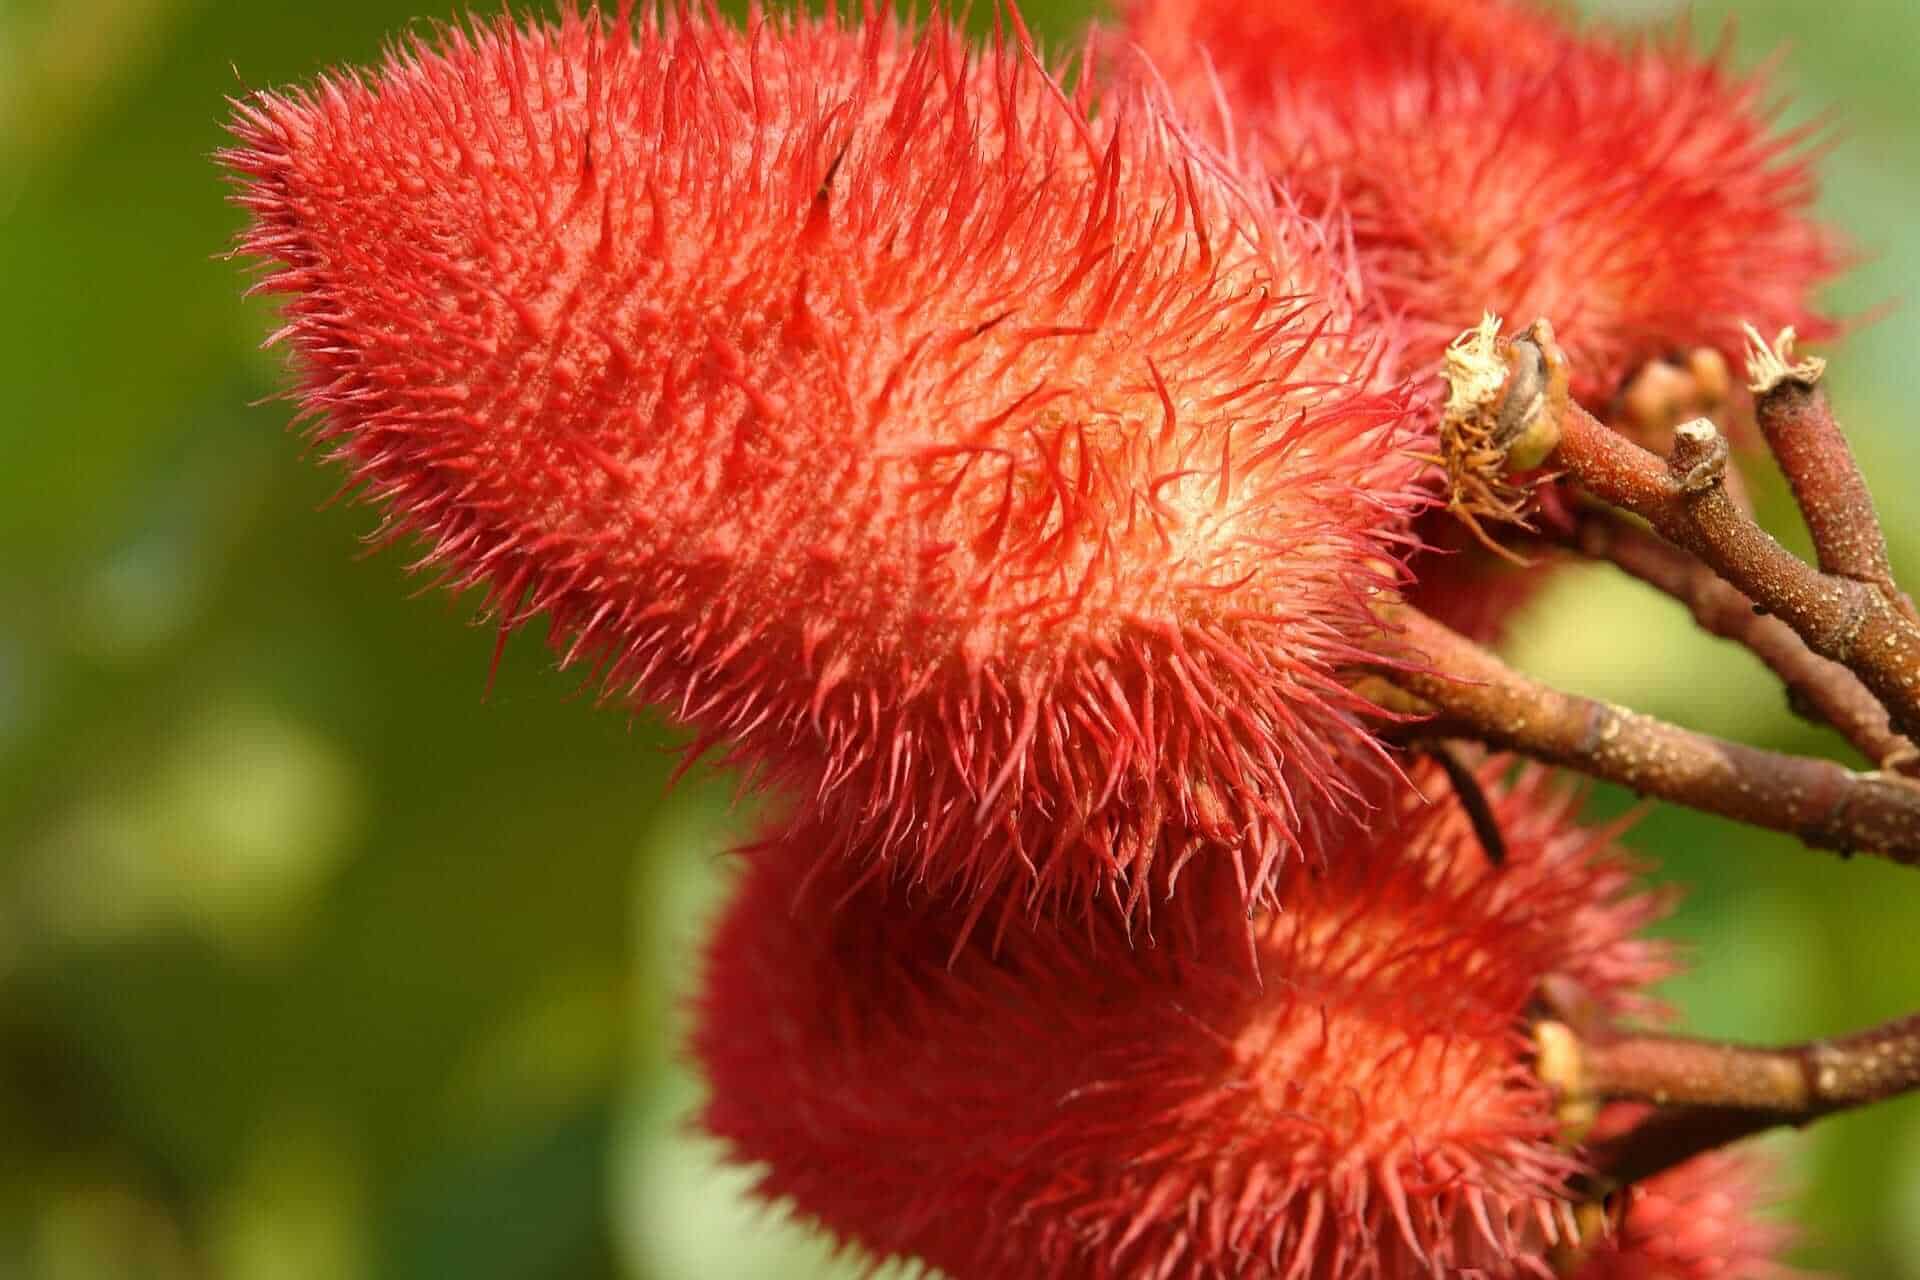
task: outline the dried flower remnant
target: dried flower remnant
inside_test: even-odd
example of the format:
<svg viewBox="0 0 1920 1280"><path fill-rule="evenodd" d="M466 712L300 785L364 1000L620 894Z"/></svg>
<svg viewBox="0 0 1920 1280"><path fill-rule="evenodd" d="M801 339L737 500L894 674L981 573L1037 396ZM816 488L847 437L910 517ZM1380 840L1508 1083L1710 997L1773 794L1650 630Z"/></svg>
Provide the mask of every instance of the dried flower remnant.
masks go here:
<svg viewBox="0 0 1920 1280"><path fill-rule="evenodd" d="M1543 977L1558 973L1615 1010L1642 1007L1644 984L1668 971L1664 951L1632 936L1657 911L1598 833L1579 830L1537 773L1510 790L1495 785L1499 762L1484 774L1510 848L1503 868L1488 865L1459 806L1406 797L1316 873L1295 867L1282 891L1286 906L1254 923L1259 983L1241 969L1242 925L1224 914L1176 946L1144 947L1104 917L1083 930L968 930L965 905L918 897L870 880L824 917L837 888L815 874L814 830L802 824L754 851L709 949L694 1046L714 1091L703 1121L741 1160L764 1167L758 1190L874 1256L912 1255L961 1280L985 1276L1272 1276L1314 1280L1463 1274L1540 1275L1546 1251L1574 1231L1561 1189L1576 1164L1559 1143L1552 1098L1532 1072L1521 1020ZM1419 785L1444 795L1438 769L1420 769Z"/></svg>
<svg viewBox="0 0 1920 1280"><path fill-rule="evenodd" d="M1450 511L1462 519L1488 549L1513 560L1519 560L1492 540L1481 522L1524 523L1532 495L1530 488L1508 482L1507 473L1537 468L1557 445L1569 394L1567 361L1554 341L1550 324L1543 319L1516 339L1501 340L1499 317L1487 313L1477 327L1459 336L1445 352L1444 377L1448 389L1439 431L1439 460L1445 472Z"/></svg>
<svg viewBox="0 0 1920 1280"><path fill-rule="evenodd" d="M242 249L272 261L316 436L456 584L480 583L507 625L546 611L565 659L593 663L610 694L669 707L700 736L832 811L841 841L934 885L1024 883L1034 908L1139 901L1149 876L1212 839L1230 846L1248 895L1339 809L1372 751L1358 701L1332 678L1394 565L1418 470L1396 438L1405 402L1366 391L1374 351L1351 331L1352 283L1317 225L1249 190L1143 94L1077 106L1020 39L975 54L941 17L916 33L893 18L758 17L750 34L677 8L652 22L485 28L402 49L381 70L240 103L228 164L254 221Z"/></svg>

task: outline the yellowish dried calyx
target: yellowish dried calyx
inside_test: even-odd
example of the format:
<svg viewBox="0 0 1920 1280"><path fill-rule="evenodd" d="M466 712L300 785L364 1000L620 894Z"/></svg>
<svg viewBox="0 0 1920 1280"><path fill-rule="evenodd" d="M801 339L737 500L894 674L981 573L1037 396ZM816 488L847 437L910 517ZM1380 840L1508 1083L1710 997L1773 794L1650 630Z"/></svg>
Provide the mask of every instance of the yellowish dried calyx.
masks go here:
<svg viewBox="0 0 1920 1280"><path fill-rule="evenodd" d="M1500 337L1501 318L1488 312L1477 327L1460 335L1448 348L1442 375L1449 386L1440 429L1441 457L1450 482L1450 506L1487 544L1496 548L1478 524L1481 518L1523 524L1529 489L1508 482L1506 476L1543 465L1559 445L1561 422L1570 401L1567 363L1554 338L1550 323L1543 318L1513 338Z"/></svg>

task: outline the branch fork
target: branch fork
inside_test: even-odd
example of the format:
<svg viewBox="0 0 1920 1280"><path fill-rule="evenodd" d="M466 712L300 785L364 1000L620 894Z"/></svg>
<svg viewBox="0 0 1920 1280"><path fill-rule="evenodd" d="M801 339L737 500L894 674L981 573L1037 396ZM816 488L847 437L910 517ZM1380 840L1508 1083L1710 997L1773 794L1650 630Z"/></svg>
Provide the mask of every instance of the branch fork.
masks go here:
<svg viewBox="0 0 1920 1280"><path fill-rule="evenodd" d="M1818 360L1793 361L1791 330L1770 346L1756 341L1750 360L1758 423L1794 491L1816 548L1819 568L1799 560L1759 527L1728 493L1730 447L1712 421L1700 417L1676 426L1672 451L1664 460L1604 425L1564 394L1565 361L1544 321L1507 340L1497 336L1498 321L1490 316L1449 350L1449 377L1456 380L1441 422L1441 445L1455 506L1485 539L1480 517L1522 521L1527 490L1509 477L1548 460L1599 503L1642 519L1670 544L1693 557L1760 611L1780 618L1813 653L1849 669L1885 710L1895 736L1920 738L1920 615L1894 581L1878 516L1821 386L1825 365ZM1879 739L1877 763L1907 755L1899 745Z"/></svg>
<svg viewBox="0 0 1920 1280"><path fill-rule="evenodd" d="M1526 529L1536 487L1550 477L1579 491L1570 525L1536 535L1617 566L1683 602L1706 630L1747 647L1781 678L1793 707L1834 727L1872 766L1866 771L1724 741L1537 682L1466 638L1404 604L1383 604L1378 612L1395 650L1356 684L1397 720L1400 735L1425 744L1442 738L1501 748L1737 821L1792 834L1818 850L1874 853L1906 866L1920 863L1920 724L1920 614L1896 582L1873 501L1827 401L1824 360L1796 357L1791 329L1769 343L1749 327L1748 375L1758 429L1789 483L1816 552L1814 565L1792 555L1746 512L1728 440L1708 416L1675 422L1664 458L1606 426L1569 396L1566 359L1544 319L1508 338L1491 314L1448 348L1439 455L1453 511L1494 551L1519 558L1492 534L1502 524ZM1558 992L1542 989L1542 1012L1533 1020L1537 1071L1557 1090L1568 1141L1579 1143L1606 1101L1650 1103L1644 1120L1583 1147L1591 1200L1732 1140L1920 1089L1920 1013L1841 1039L1767 1048L1618 1030ZM1685 402L1653 379L1630 397L1643 413Z"/></svg>

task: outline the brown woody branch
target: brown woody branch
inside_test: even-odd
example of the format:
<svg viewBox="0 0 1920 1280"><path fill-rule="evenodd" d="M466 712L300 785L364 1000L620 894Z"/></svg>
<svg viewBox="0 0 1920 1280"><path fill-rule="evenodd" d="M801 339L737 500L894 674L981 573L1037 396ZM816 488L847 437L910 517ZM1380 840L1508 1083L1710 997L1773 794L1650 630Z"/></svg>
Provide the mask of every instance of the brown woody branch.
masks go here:
<svg viewBox="0 0 1920 1280"><path fill-rule="evenodd" d="M1786 364L1790 334L1775 348L1757 347L1753 361L1764 429L1778 442L1789 478L1806 509L1823 564L1841 572L1823 572L1797 559L1756 524L1728 493L1728 444L1711 422L1700 418L1675 427L1672 451L1665 460L1600 423L1568 394L1565 358L1544 320L1509 340L1499 337L1499 320L1491 316L1448 348L1446 373L1450 393L1442 414L1440 454L1450 481L1450 506L1478 529L1480 519L1521 520L1528 492L1505 477L1550 459L1596 498L1644 518L1662 537L1694 555L1758 606L1781 618L1817 654L1848 667L1886 708L1894 731L1920 741L1920 616L1892 582L1882 537L1865 488L1818 388L1819 363Z"/></svg>
<svg viewBox="0 0 1920 1280"><path fill-rule="evenodd" d="M1894 580L1886 542L1869 490L1835 418L1821 381L1826 366L1818 358L1793 363L1794 330L1786 329L1771 347L1749 326L1750 349L1748 358L1757 422L1771 452L1788 481L1812 541L1819 567L1827 574L1875 585L1911 618L1912 606Z"/></svg>
<svg viewBox="0 0 1920 1280"><path fill-rule="evenodd" d="M1850 668L1885 706L1896 729L1913 738L1920 727L1920 626L1876 584L1820 572L1791 554L1737 507L1722 485L1728 450L1724 438L1703 418L1676 428L1674 450L1664 461L1600 423L1576 404L1568 404L1561 420L1561 438L1554 460L1596 497L1644 517L1663 537L1699 557L1735 588L1791 626L1814 652Z"/></svg>
<svg viewBox="0 0 1920 1280"><path fill-rule="evenodd" d="M1599 1192L1637 1181L1712 1148L1779 1125L1803 1125L1828 1114L1878 1102L1920 1088L1920 1013L1850 1036L1777 1048L1757 1047L1675 1036L1637 1035L1582 1040L1558 1083L1565 1091L1589 1100L1635 1100L1653 1103L1658 1108L1628 1132L1592 1143L1585 1151ZM1567 1061L1565 1031L1552 1038L1559 1060Z"/></svg>
<svg viewBox="0 0 1920 1280"><path fill-rule="evenodd" d="M1913 768L1920 725L1920 613L1896 585L1872 500L1821 391L1819 361L1791 364L1791 332L1770 348L1755 336L1750 362L1758 421L1796 496L1817 552L1817 570L1786 551L1729 496L1728 443L1705 418L1679 424L1664 460L1606 427L1571 400L1562 355L1544 321L1508 341L1492 316L1449 348L1441 441L1453 508L1478 531L1478 520L1523 521L1529 498L1507 475L1551 460L1597 499L1645 519L1659 539L1609 511L1578 516L1568 541L1684 601L1706 630L1746 645L1782 678L1796 704L1829 721L1877 764ZM1403 606L1386 612L1418 661L1376 668L1374 696L1395 713L1429 716L1421 732L1474 739L1750 824L1792 833L1817 848L1875 851L1903 864L1920 864L1920 784L1725 742L1535 682L1432 619ZM1675 1036L1618 1035L1554 992L1542 991L1538 1069L1563 1088L1563 1117L1587 1116L1601 1100L1631 1100L1654 1105L1632 1129L1588 1144L1594 1198L1743 1136L1920 1089L1920 1013L1848 1038L1764 1049Z"/></svg>
<svg viewBox="0 0 1920 1280"><path fill-rule="evenodd" d="M1415 727L1420 735L1471 739L1616 783L1638 792L1797 837L1810 846L1843 853L1870 852L1907 865L1920 864L1920 785L1852 771L1828 761L1780 754L1717 739L1602 702L1557 690L1521 674L1484 648L1410 607L1392 606L1383 615L1418 661L1381 667L1363 690L1393 713L1430 717Z"/></svg>
<svg viewBox="0 0 1920 1280"><path fill-rule="evenodd" d="M1701 629L1744 646L1782 680L1795 711L1833 727L1870 762L1886 770L1909 770L1920 764L1920 749L1893 729L1886 709L1848 668L1812 652L1792 628L1760 608L1701 561L1608 509L1580 510L1561 541L1589 557L1608 562L1686 605Z"/></svg>

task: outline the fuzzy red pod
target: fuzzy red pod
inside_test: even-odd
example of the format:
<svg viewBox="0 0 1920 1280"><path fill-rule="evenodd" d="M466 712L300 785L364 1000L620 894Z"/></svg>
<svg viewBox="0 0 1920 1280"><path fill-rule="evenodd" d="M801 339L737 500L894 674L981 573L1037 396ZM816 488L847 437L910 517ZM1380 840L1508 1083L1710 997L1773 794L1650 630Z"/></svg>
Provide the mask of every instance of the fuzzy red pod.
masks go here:
<svg viewBox="0 0 1920 1280"><path fill-rule="evenodd" d="M1402 592L1407 603L1479 643L1496 646L1506 640L1524 611L1541 599L1543 591L1568 557L1550 545L1555 538L1564 538L1574 527L1578 499L1567 486L1551 484L1537 488L1529 522L1542 541L1525 545L1522 553L1506 556L1495 553L1451 511L1438 507L1416 518L1412 529L1420 545L1406 562L1411 578Z"/></svg>
<svg viewBox="0 0 1920 1280"><path fill-rule="evenodd" d="M1628 1192L1624 1211L1610 1232L1590 1247L1573 1280L1813 1280L1808 1274L1789 1266L1782 1259L1798 1234L1789 1225L1762 1215L1779 1196L1776 1171L1764 1152L1744 1148L1708 1152L1640 1183ZM1622 1104L1607 1108L1596 1127L1596 1135L1618 1131L1645 1111L1641 1106Z"/></svg>
<svg viewBox="0 0 1920 1280"><path fill-rule="evenodd" d="M1510 846L1504 866L1488 864L1456 802L1403 801L1368 825L1320 871L1291 868L1283 908L1253 924L1259 982L1240 967L1245 925L1225 914L1199 919L1180 945L1145 946L1105 916L1080 931L969 928L969 905L902 892L874 879L849 890L816 874L817 829L801 823L754 850L709 946L692 1043L712 1089L702 1122L741 1161L762 1166L758 1191L873 1256L914 1256L960 1280L976 1277L1284 1277L1288 1280L1545 1274L1544 1252L1573 1229L1560 1191L1575 1162L1557 1143L1552 1099L1532 1073L1522 1018L1544 975L1569 973L1615 1008L1640 1001L1639 984L1666 971L1662 949L1632 936L1660 907L1636 891L1603 833L1580 830L1537 774L1502 789L1494 768L1484 774ZM1439 771L1421 768L1415 781L1445 795Z"/></svg>
<svg viewBox="0 0 1920 1280"><path fill-rule="evenodd" d="M1547 316L1572 360L1575 395L1600 412L1646 362L1706 347L1738 365L1745 323L1828 335L1835 327L1815 306L1814 294L1845 261L1835 236L1811 216L1816 189L1803 133L1776 131L1766 77L1734 72L1724 50L1704 58L1690 51L1688 31L1624 44L1517 5L1378 0L1348 7L1284 3L1253 8L1189 0L1146 1L1133 9L1126 34L1153 59L1191 65L1198 43L1218 70L1217 98L1191 75L1177 78L1189 107L1204 118L1228 117L1272 175L1310 207L1339 202L1349 213L1366 284L1386 313L1405 321L1407 358L1422 372L1437 369L1444 346L1489 310L1522 324ZM1250 21L1311 37L1252 39L1239 28ZM1198 41L1176 29L1189 22L1204 32Z"/></svg>
<svg viewBox="0 0 1920 1280"><path fill-rule="evenodd" d="M1538 599L1553 575L1553 552L1531 548L1522 562L1492 554L1454 515L1436 510L1415 523L1423 547L1410 561L1412 580L1405 589L1406 603L1479 643L1497 645L1506 639L1519 615Z"/></svg>
<svg viewBox="0 0 1920 1280"><path fill-rule="evenodd" d="M915 32L891 16L756 18L748 32L675 8L640 22L568 18L556 27L497 25L402 48L380 70L239 103L227 164L253 220L241 250L270 260L315 437L458 584L480 583L508 625L545 611L564 659L593 663L610 696L667 706L700 736L831 813L835 842L935 886L1023 883L1034 908L1139 901L1149 877L1213 841L1229 848L1250 897L1344 805L1356 773L1382 768L1358 699L1333 678L1369 625L1368 596L1394 577L1418 470L1399 440L1405 398L1379 394L1374 340L1354 333L1352 275L1322 226L1246 185L1144 93L1070 99L1019 36L973 53L942 17Z"/></svg>
<svg viewBox="0 0 1920 1280"><path fill-rule="evenodd" d="M1538 5L1498 0L1347 0L1339 4L1281 0L1239 5L1218 0L1135 0L1123 5L1121 27L1106 44L1133 43L1148 54L1157 73L1190 105L1251 119L1272 108L1276 95L1305 89L1314 93L1345 94L1353 77L1419 56L1438 56L1537 68L1556 58L1566 30L1559 17Z"/></svg>
<svg viewBox="0 0 1920 1280"><path fill-rule="evenodd" d="M1574 26L1539 6L1447 0L1367 0L1339 7L1286 2L1243 7L1211 0L1141 0L1129 10L1123 37L1147 52L1198 121L1213 121L1309 211L1339 206L1349 216L1365 283L1383 322L1397 332L1402 360L1388 372L1414 375L1439 399L1436 371L1445 345L1489 309L1520 325L1545 315L1570 356L1575 397L1664 452L1670 422L1640 422L1628 387L1648 364L1706 350L1737 367L1744 322L1828 335L1835 329L1813 297L1847 259L1835 236L1811 216L1815 187L1804 135L1774 131L1766 77L1733 72L1724 51L1703 58L1690 51L1687 30L1631 44ZM1472 547L1457 557L1422 557L1412 565L1418 606L1477 639L1492 642L1547 575L1516 572ZM1749 409L1740 395L1712 410L1734 439L1753 439ZM1418 531L1423 542L1457 542L1435 514Z"/></svg>

